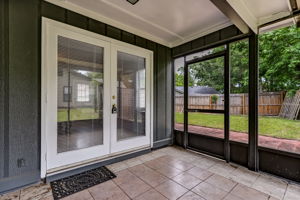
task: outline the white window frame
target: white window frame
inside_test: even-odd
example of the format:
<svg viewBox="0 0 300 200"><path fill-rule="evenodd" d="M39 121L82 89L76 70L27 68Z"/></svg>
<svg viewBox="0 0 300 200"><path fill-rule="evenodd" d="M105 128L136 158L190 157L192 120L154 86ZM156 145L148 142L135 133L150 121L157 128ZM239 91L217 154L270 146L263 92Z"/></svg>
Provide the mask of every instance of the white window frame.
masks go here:
<svg viewBox="0 0 300 200"><path fill-rule="evenodd" d="M146 77L146 69L142 69L142 70L137 71L137 76L136 76L137 78L136 83L137 81L136 90L136 94L137 92L136 97L138 99L136 99L138 103L137 107L140 109L142 109L146 107L146 80L147 82ZM144 83L144 87L141 87L141 73L144 73L145 74L144 81L145 81ZM141 91L143 91L143 97L141 100Z"/></svg>
<svg viewBox="0 0 300 200"><path fill-rule="evenodd" d="M82 83L78 83L77 86L77 94L76 101L82 103L86 102L90 102L90 88L89 84Z"/></svg>

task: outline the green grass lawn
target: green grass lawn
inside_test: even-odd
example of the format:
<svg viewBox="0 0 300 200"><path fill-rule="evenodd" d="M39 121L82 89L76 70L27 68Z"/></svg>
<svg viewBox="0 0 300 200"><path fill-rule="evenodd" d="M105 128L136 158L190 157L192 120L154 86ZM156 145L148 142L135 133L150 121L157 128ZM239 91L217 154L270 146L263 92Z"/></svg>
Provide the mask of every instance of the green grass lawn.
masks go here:
<svg viewBox="0 0 300 200"><path fill-rule="evenodd" d="M99 113L97 112L92 108L80 108L76 109L71 109L70 115L71 121L82 120L95 119L99 119ZM62 122L67 121L67 109L59 109L58 112L58 122Z"/></svg>
<svg viewBox="0 0 300 200"><path fill-rule="evenodd" d="M259 117L259 134L262 135L288 139L300 139L300 120L293 121L295 120L289 120L276 117ZM224 114L217 114L195 113L189 113L189 125L195 125L214 128L220 128L220 129L224 128ZM240 132L248 132L248 118L245 116L230 116L230 130ZM183 123L183 113L176 113L176 123Z"/></svg>

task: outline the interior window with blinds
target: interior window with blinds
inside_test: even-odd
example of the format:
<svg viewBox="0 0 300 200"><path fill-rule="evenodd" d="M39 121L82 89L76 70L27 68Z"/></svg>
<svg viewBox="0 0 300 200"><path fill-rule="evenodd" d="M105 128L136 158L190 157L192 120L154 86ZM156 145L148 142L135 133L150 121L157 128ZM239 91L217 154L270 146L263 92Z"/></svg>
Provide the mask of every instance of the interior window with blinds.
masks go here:
<svg viewBox="0 0 300 200"><path fill-rule="evenodd" d="M119 140L121 140L139 136L145 136L145 106L146 102L145 93L146 74L145 67L145 58L140 57L122 52L118 52L117 57L117 70L118 92L117 98L118 106L117 138Z"/></svg>
<svg viewBox="0 0 300 200"><path fill-rule="evenodd" d="M103 48L95 45L83 42L60 36L58 36L58 61L57 84L57 128L58 132L57 139L58 153L80 149L103 144L103 59Z"/></svg>

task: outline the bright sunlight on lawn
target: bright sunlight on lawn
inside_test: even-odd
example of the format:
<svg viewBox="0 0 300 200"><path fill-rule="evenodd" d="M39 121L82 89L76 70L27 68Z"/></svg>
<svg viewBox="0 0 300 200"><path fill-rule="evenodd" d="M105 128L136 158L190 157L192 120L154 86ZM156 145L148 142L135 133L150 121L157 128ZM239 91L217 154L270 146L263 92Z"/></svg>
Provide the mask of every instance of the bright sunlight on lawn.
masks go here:
<svg viewBox="0 0 300 200"><path fill-rule="evenodd" d="M81 120L98 119L99 119L99 113L92 108L78 108L76 109L71 109L70 115L71 121ZM67 109L59 109L58 112L58 122L63 122L68 120L67 115Z"/></svg>
<svg viewBox="0 0 300 200"><path fill-rule="evenodd" d="M291 120L283 119L276 117L259 117L259 134L262 135L275 137L279 138L290 139L300 139L300 120L295 121ZM189 124L192 125L208 127L215 128L220 128L220 129L224 128L224 116L221 114L217 114L195 113L189 113ZM248 118L245 116L230 116L230 130L240 132L248 132ZM176 113L176 123L183 123L183 113Z"/></svg>

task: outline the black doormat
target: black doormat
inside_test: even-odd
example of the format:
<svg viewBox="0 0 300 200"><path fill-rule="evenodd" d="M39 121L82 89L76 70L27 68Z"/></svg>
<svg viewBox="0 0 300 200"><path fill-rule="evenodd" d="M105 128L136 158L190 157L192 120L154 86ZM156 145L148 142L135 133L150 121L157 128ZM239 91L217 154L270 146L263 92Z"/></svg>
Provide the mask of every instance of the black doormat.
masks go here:
<svg viewBox="0 0 300 200"><path fill-rule="evenodd" d="M51 186L53 194L53 196L55 200L60 199L93 186L101 183L107 181L116 177L116 175L109 170L104 166L95 169L89 170L85 172L68 177L58 180L51 182Z"/></svg>

